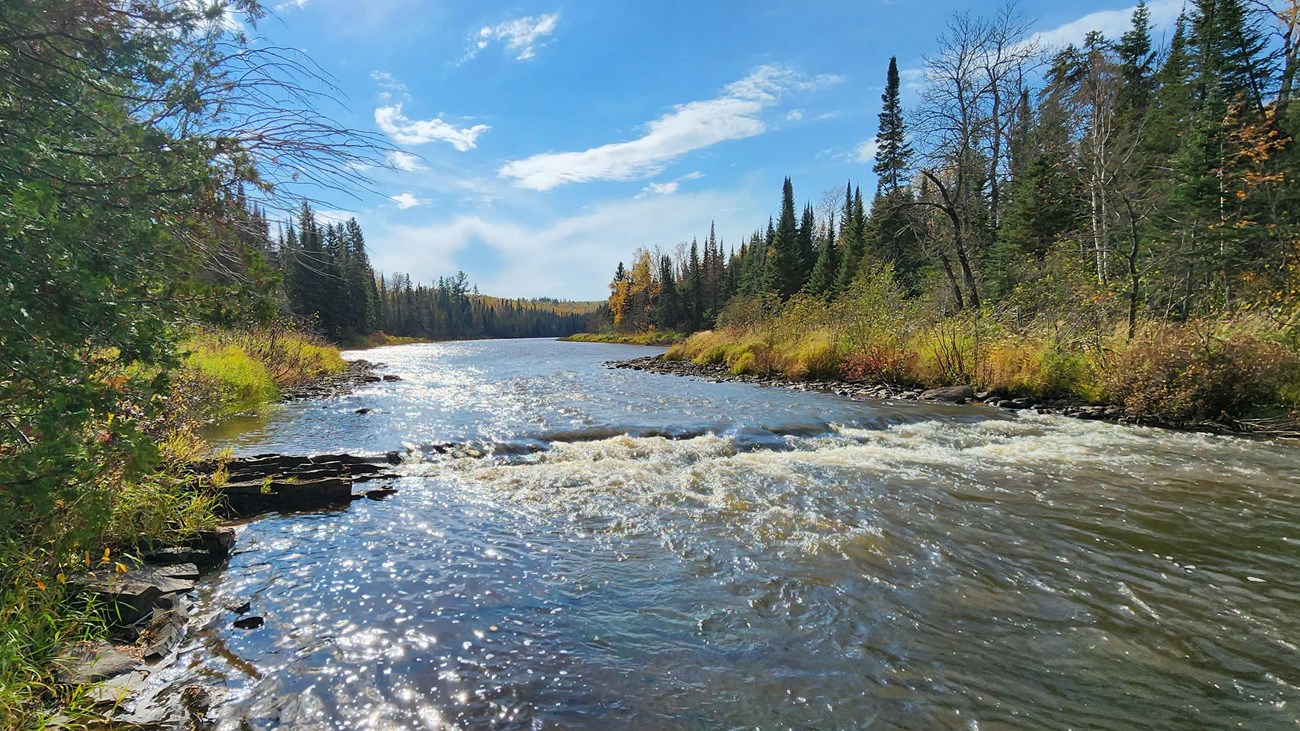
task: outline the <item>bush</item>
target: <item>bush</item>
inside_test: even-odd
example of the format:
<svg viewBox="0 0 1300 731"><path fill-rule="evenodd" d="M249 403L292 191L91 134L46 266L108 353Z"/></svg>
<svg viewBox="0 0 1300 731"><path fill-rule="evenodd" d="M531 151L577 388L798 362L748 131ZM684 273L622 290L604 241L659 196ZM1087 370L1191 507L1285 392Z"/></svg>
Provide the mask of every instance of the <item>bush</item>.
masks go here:
<svg viewBox="0 0 1300 731"><path fill-rule="evenodd" d="M915 371L918 361L918 354L902 347L874 346L863 352L852 354L845 358L840 368L840 375L844 380L852 382L885 383L900 385L915 383Z"/></svg>
<svg viewBox="0 0 1300 731"><path fill-rule="evenodd" d="M990 347L980 360L976 381L982 389L1001 395L1063 396L1078 393L1084 385L1088 371L1088 361L1082 353L1063 352L1045 338L1022 337L1011 342L1000 343Z"/></svg>
<svg viewBox="0 0 1300 731"><path fill-rule="evenodd" d="M1134 416L1171 422L1184 422L1241 416L1254 406L1281 403L1286 395L1282 392L1294 378L1300 363L1296 355L1280 345L1262 340L1250 334L1236 333L1221 339L1200 332L1194 324L1167 327L1143 333L1108 364L1103 376L1104 393Z"/></svg>

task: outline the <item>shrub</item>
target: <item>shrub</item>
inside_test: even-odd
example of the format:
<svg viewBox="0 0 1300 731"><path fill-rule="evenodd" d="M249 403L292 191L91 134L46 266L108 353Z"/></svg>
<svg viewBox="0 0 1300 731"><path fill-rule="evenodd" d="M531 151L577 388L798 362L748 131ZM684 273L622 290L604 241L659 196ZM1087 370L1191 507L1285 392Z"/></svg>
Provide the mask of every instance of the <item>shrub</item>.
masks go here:
<svg viewBox="0 0 1300 731"><path fill-rule="evenodd" d="M918 354L903 347L873 346L862 352L852 354L845 358L840 368L840 375L845 381L874 383L909 384L916 382L914 374L918 360Z"/></svg>
<svg viewBox="0 0 1300 731"><path fill-rule="evenodd" d="M1297 356L1281 346L1244 333L1233 334L1223 339L1200 333L1194 324L1168 327L1144 333L1113 359L1102 376L1105 395L1120 404L1133 416L1175 422L1184 422L1242 415L1254 405L1279 403L1284 397L1283 390L1295 376L1298 367Z"/></svg>
<svg viewBox="0 0 1300 731"><path fill-rule="evenodd" d="M1039 396L1063 396L1079 392L1088 371L1088 359L1080 352L1064 352L1047 339L1030 336L990 346L980 359L976 381L985 390L1003 395L1033 394Z"/></svg>

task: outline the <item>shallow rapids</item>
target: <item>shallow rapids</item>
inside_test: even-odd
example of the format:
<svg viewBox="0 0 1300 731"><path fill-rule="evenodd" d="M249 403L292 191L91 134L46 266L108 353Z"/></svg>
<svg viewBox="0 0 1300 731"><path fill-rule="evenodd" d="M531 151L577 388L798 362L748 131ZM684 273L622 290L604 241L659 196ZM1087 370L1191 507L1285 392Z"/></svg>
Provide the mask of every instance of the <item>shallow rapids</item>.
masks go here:
<svg viewBox="0 0 1300 731"><path fill-rule="evenodd" d="M267 518L244 525L230 567L201 584L196 625L177 664L154 681L182 686L198 680L222 690L214 710L222 728L756 729L923 728L1296 728L1300 704L1300 451L1264 442L930 404L854 402L828 395L604 369L601 362L654 352L645 348L545 341L491 341L397 347L364 353L403 377L330 402L298 402L226 425L214 436L240 453L412 450L393 498L330 513ZM234 630L226 606L248 601L267 622L259 631Z"/></svg>

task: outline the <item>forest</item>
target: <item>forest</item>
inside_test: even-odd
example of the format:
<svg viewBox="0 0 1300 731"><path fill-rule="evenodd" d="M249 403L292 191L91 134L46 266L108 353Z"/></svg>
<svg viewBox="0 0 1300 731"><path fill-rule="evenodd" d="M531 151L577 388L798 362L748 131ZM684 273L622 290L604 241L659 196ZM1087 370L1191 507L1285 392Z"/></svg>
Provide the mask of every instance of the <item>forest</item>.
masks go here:
<svg viewBox="0 0 1300 731"><path fill-rule="evenodd" d="M852 182L798 207L791 179L784 180L779 212L736 246L709 235L673 251L640 249L611 281L609 327L626 334L654 330L701 332L669 356L724 363L737 372L783 373L793 378L834 377L921 385L968 384L994 392L1071 396L1122 404L1135 415L1175 421L1243 415L1265 405L1300 404L1300 249L1297 234L1300 110L1291 106L1298 60L1298 14L1243 0L1196 0L1179 17L1167 44L1156 45L1149 8L1140 3L1119 39L1090 32L1082 45L1048 52L1029 33L1030 21L1009 5L990 19L967 13L952 18L925 62L925 83L914 109L903 109L896 58L887 67L875 143L875 189L864 192Z"/></svg>
<svg viewBox="0 0 1300 731"><path fill-rule="evenodd" d="M198 431L210 420L275 401L284 390L344 370L336 345L382 343L388 335L425 339L562 335L584 329L598 305L481 296L462 273L417 285L407 275L374 273L357 221L323 223L305 200L367 186L359 171L382 164L389 145L373 134L344 128L329 117L338 88L301 52L249 39L267 11L254 0L217 4L163 0L22 0L0 3L0 356L0 728L44 728L56 711L65 719L97 718L80 685L55 682L50 662L68 641L105 636L106 615L68 591L69 576L99 565L126 571L147 546L174 545L217 523L213 496L186 466L208 449Z"/></svg>
<svg viewBox="0 0 1300 731"><path fill-rule="evenodd" d="M322 224L308 203L303 203L298 219L283 226L273 242L265 215L255 209L249 216L258 234L254 247L278 275L272 297L281 315L339 344L361 343L376 335L423 339L505 338L566 336L587 329L600 303L565 302L546 299L506 299L482 295L462 271L428 285L414 284L408 274L396 273L386 276L373 270L366 249L364 232L354 217L345 222Z"/></svg>

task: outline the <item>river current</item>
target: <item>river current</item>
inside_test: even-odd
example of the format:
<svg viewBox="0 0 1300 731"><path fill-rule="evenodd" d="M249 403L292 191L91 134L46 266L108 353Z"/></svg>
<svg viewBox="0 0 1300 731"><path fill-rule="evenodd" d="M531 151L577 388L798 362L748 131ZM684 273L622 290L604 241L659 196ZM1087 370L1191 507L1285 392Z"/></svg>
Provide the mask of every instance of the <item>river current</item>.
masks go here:
<svg viewBox="0 0 1300 731"><path fill-rule="evenodd" d="M393 729L1298 728L1300 715L1300 452L1294 446L1000 411L986 407L882 402L604 368L602 362L655 353L649 348L528 340L411 345L347 354L384 362L403 381L376 384L337 400L296 402L225 424L213 437L238 454L411 451L388 501L358 501L344 511L267 517L242 525L229 568L201 582L194 626L175 665L159 679L179 686L197 679L220 690L214 712L221 728ZM236 630L227 606L248 601L266 623L260 630Z"/></svg>

